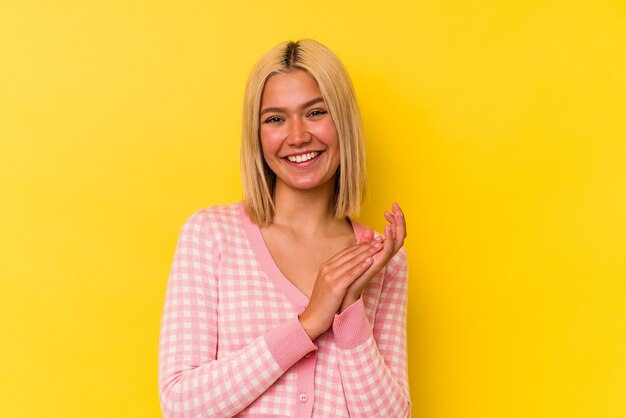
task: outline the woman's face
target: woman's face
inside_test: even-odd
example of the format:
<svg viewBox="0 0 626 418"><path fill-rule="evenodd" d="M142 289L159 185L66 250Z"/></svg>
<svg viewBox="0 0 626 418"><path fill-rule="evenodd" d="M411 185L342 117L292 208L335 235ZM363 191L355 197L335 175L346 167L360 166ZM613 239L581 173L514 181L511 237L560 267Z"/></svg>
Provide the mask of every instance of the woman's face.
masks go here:
<svg viewBox="0 0 626 418"><path fill-rule="evenodd" d="M269 78L265 85L261 101L260 120L260 135L264 159L276 176L276 187L286 186L293 189L308 190L323 186L334 185L334 178L339 166L340 158L338 135L317 83L311 75L301 69L286 73L277 74Z"/></svg>

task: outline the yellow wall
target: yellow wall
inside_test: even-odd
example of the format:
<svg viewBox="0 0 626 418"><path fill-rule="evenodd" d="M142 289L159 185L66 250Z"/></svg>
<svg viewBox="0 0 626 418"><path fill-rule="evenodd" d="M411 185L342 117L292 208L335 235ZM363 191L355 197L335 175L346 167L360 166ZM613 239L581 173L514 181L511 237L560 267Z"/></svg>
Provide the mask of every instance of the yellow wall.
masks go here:
<svg viewBox="0 0 626 418"><path fill-rule="evenodd" d="M178 232L185 218L199 207L239 200L238 164L240 105L247 72L262 52L284 39L312 37L330 46L344 61L352 75L361 102L368 137L369 198L361 220L381 228L383 209L396 199L403 204L409 221L410 285L410 366L414 416L432 418L625 417L626 411L626 9L623 1L469 1L389 2L367 1L182 2L113 0L104 2L15 0L0 2L0 389L3 417L159 417L157 394L157 343L164 290Z"/></svg>

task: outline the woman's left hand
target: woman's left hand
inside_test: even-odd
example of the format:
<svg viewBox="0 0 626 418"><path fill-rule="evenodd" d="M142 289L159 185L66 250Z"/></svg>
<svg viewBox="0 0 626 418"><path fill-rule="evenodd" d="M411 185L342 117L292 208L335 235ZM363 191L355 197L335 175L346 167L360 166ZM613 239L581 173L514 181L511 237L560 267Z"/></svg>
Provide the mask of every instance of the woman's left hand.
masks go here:
<svg viewBox="0 0 626 418"><path fill-rule="evenodd" d="M398 203L393 203L391 213L386 211L384 215L389 224L384 227L384 234L383 249L373 257L374 261L370 267L357 279L350 285L339 310L340 313L359 299L364 288L375 275L382 270L403 245L406 237L406 223L404 215ZM369 230L360 238L359 243L370 241L374 239L374 234L372 230Z"/></svg>

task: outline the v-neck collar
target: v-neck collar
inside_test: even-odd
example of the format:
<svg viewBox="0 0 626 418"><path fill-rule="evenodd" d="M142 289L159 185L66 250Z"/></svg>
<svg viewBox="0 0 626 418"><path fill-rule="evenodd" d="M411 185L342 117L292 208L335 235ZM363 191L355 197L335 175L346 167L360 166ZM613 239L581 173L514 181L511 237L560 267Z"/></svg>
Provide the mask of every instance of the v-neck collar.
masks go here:
<svg viewBox="0 0 626 418"><path fill-rule="evenodd" d="M298 314L303 312L309 302L309 298L286 277L279 268L273 258L266 244L259 226L252 221L246 212L242 201L239 205L244 227L248 240L257 259L262 268L278 290L286 297L295 308ZM358 242L362 234L367 228L351 218L348 218L353 230L356 241Z"/></svg>

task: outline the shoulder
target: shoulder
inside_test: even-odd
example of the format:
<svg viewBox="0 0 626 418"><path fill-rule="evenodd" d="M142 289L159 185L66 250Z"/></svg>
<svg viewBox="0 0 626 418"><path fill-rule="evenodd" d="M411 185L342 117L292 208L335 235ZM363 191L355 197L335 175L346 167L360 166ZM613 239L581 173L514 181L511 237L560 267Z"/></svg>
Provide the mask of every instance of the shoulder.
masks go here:
<svg viewBox="0 0 626 418"><path fill-rule="evenodd" d="M241 225L242 219L244 214L241 202L230 204L216 205L200 209L189 216L185 221L182 227L182 233L206 234L208 236L219 239L223 235L225 231L231 231Z"/></svg>

